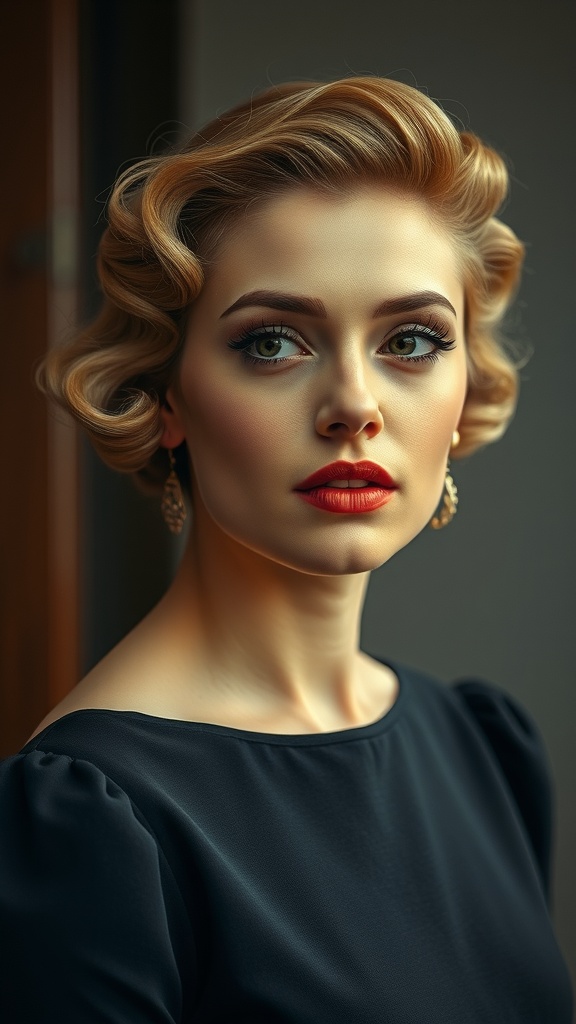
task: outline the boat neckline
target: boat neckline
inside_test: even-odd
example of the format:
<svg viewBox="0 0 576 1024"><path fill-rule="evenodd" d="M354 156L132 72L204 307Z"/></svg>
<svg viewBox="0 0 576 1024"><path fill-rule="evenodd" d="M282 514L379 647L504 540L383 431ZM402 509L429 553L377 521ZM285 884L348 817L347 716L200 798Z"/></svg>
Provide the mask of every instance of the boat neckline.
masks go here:
<svg viewBox="0 0 576 1024"><path fill-rule="evenodd" d="M296 733L272 733L242 729L222 724L184 719L171 718L128 709L84 708L69 712L50 724L27 743L23 749L38 747L46 737L58 727L72 719L78 720L79 716L112 716L116 718L132 719L161 728L180 729L217 735L228 736L253 742L261 742L284 745L292 744L300 746L352 741L357 739L368 738L389 728L398 720L406 699L408 686L406 669L393 661L386 661L374 655L368 655L394 672L398 680L398 692L395 700L391 707L375 720L366 724L328 732Z"/></svg>

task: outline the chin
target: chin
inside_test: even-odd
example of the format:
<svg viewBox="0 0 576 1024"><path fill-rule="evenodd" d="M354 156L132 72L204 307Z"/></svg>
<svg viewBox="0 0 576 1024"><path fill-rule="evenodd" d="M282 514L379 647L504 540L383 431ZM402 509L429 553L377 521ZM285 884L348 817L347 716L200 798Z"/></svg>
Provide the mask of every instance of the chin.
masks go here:
<svg viewBox="0 0 576 1024"><path fill-rule="evenodd" d="M334 577L356 575L362 575L371 572L387 562L397 552L393 552L382 560L374 561L352 556L348 561L341 561L335 564L333 559L327 560L325 564L318 564L314 566L301 568L300 571L309 575L329 577Z"/></svg>
<svg viewBox="0 0 576 1024"><path fill-rule="evenodd" d="M328 532L321 537L301 537L298 547L291 543L289 551L270 550L266 556L298 571L313 575L340 576L369 573L386 563L423 531L429 520L428 514L425 519L419 517L418 521L410 523L404 522L400 528L397 524L365 533L363 528L347 536Z"/></svg>
<svg viewBox="0 0 576 1024"><path fill-rule="evenodd" d="M330 523L309 530L289 522L280 530L272 515L273 525L260 521L249 524L248 529L241 529L237 517L208 515L207 520L215 526L221 538L225 538L229 557L240 556L244 572L248 570L250 556L306 575L332 577L365 574L371 572L387 562L421 532L429 517L423 521L421 510L417 520L377 524L342 522L338 516Z"/></svg>
<svg viewBox="0 0 576 1024"><path fill-rule="evenodd" d="M299 570L312 575L335 576L341 576L370 573L389 561L399 549L395 549L374 557L356 552L351 552L346 555L342 554L337 559L333 552L322 560L318 559Z"/></svg>
<svg viewBox="0 0 576 1024"><path fill-rule="evenodd" d="M363 545L359 542L319 544L303 544L296 550L292 545L288 548L267 548L259 546L255 548L248 544L256 554L265 559L306 575L332 577L362 574L373 571L388 561L409 541L403 543L385 545L372 543Z"/></svg>

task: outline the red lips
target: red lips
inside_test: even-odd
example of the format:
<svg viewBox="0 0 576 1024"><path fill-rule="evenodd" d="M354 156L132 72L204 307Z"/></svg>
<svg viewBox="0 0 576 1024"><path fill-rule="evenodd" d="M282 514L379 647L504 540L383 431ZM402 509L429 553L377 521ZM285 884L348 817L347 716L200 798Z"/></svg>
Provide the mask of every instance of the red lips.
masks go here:
<svg viewBox="0 0 576 1024"><path fill-rule="evenodd" d="M372 512L386 504L391 500L398 486L388 473L377 464L367 461L353 463L338 461L316 471L294 488L300 498L323 511L331 513L352 514ZM339 488L327 486L333 480L357 480L368 481L363 486Z"/></svg>
<svg viewBox="0 0 576 1024"><path fill-rule="evenodd" d="M306 490L321 486L338 479L351 480L363 480L370 481L386 489L394 489L398 486L389 474L381 467L371 461L364 461L352 463L341 460L330 464L313 473L294 488L299 491Z"/></svg>

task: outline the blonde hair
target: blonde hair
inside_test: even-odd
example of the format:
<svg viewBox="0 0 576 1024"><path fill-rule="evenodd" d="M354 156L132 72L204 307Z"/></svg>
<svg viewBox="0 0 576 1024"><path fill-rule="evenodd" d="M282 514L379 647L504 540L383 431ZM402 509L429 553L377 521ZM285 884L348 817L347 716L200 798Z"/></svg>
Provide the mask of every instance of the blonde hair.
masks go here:
<svg viewBox="0 0 576 1024"><path fill-rule="evenodd" d="M272 88L214 120L177 151L141 161L118 177L108 204L108 225L99 244L98 270L105 301L97 318L71 342L50 352L37 374L40 387L82 423L102 459L113 468L132 473L148 489L159 489L168 471L167 452L158 446L163 432L160 410L167 388L174 379L182 345L184 316L202 289L206 270L232 222L247 208L302 184L337 196L368 179L422 198L461 245L466 302L469 385L459 429L462 440L456 454L461 457L500 437L514 414L519 376L498 335L498 327L516 289L524 250L514 233L494 216L507 193L508 175L502 158L470 132L459 132L439 107L416 88L378 77L355 77L327 83L292 83ZM186 451L179 452L178 469L186 475Z"/></svg>

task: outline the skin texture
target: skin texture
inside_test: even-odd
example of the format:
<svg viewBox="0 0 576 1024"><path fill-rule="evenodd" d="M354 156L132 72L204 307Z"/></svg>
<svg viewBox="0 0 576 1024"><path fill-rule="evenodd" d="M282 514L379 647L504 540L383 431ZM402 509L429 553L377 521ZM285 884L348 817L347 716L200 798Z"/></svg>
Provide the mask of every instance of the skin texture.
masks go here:
<svg viewBox="0 0 576 1024"><path fill-rule="evenodd" d="M394 702L398 684L392 671L357 651L360 616L370 571L386 562L427 525L440 499L453 432L458 426L467 388L463 292L457 246L421 201L367 185L336 200L299 188L248 212L227 235L190 314L178 377L167 393L162 444L172 449L186 439L192 465L194 513L186 550L173 584L156 609L77 687L77 706L129 708L170 717L219 722L257 731L282 732L334 731L375 720ZM331 514L304 502L293 488L309 474L338 459L373 461L386 469L399 486L390 503L362 515ZM244 294L263 288L322 300L326 318L252 305L223 315ZM441 334L455 345L435 360L402 361L397 356L416 325ZM289 328L280 345L281 364L265 363L266 352L274 352L279 335L249 352L264 359L255 366L229 345L251 328ZM455 314L436 302L373 318L381 302L422 292L437 292L454 307ZM435 347L426 335L414 352L427 353Z"/></svg>
<svg viewBox="0 0 576 1024"><path fill-rule="evenodd" d="M462 331L463 299L451 243L433 227L424 207L376 190L338 203L305 193L288 195L242 223L229 241L190 316L177 390L171 388L167 397L177 416L167 418L167 439L187 440L194 473L194 507L199 518L206 512L230 538L265 557L305 573L335 575L369 571L384 562L419 533L430 518L441 493L452 433L458 422L467 386ZM292 492L295 485L314 470L339 458L355 461L367 457L388 469L401 488L390 505L368 516L331 516L306 505ZM429 322L430 314L446 323L460 345L434 363L403 363L375 354L385 338L400 326ZM303 339L306 354L299 355L295 342L284 347L293 358L275 368L246 366L239 351L231 351L226 344L252 322L287 325ZM329 314L328 319L250 307L219 321L220 314L239 296L255 286L321 298ZM436 306L371 321L370 314L382 299L433 290L447 296L459 313L459 326L445 309Z"/></svg>

